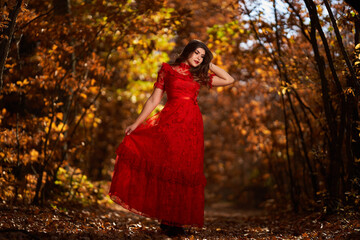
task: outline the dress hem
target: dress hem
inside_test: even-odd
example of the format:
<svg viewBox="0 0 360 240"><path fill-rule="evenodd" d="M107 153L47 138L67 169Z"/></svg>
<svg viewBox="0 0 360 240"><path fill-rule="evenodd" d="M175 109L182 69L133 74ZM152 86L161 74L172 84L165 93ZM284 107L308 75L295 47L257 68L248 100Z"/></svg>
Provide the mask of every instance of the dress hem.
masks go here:
<svg viewBox="0 0 360 240"><path fill-rule="evenodd" d="M144 213L133 208L119 197L115 194L113 193L109 193L110 199L116 203L117 204L129 211L138 215L139 215L153 219L155 219L162 223L172 226L183 227L194 227L201 228L205 225L194 224L190 223L182 224L174 222L167 221L159 218L155 216L152 216L148 214Z"/></svg>

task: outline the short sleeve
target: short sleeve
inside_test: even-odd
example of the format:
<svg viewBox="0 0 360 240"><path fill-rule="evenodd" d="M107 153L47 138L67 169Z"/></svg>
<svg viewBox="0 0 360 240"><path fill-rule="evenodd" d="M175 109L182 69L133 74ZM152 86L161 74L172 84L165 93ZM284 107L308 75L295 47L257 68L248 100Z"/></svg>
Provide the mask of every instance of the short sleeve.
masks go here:
<svg viewBox="0 0 360 240"><path fill-rule="evenodd" d="M207 82L207 86L210 88L214 87L213 86L212 82L213 84L213 77L217 75L213 73L210 74L209 75L209 81Z"/></svg>
<svg viewBox="0 0 360 240"><path fill-rule="evenodd" d="M166 63L163 63L162 66L158 72L157 80L154 84L154 88L159 88L163 90L165 90L165 81L167 70L167 68Z"/></svg>

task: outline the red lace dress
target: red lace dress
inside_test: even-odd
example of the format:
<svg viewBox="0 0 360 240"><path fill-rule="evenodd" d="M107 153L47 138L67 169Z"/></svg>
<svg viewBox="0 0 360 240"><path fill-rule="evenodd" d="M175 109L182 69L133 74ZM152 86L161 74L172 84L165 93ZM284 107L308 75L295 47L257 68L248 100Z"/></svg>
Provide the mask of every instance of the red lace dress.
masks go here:
<svg viewBox="0 0 360 240"><path fill-rule="evenodd" d="M183 63L177 66L172 66L163 62L154 87L160 88L166 91L168 99L162 111L150 118L123 139L116 151L117 156L109 194L112 200L129 210L140 215L158 219L167 224L176 226L187 225L202 227L204 220L204 189L206 182L203 172L203 157L204 149L202 116L197 103L197 96L201 85L195 81L189 71L189 66Z"/></svg>

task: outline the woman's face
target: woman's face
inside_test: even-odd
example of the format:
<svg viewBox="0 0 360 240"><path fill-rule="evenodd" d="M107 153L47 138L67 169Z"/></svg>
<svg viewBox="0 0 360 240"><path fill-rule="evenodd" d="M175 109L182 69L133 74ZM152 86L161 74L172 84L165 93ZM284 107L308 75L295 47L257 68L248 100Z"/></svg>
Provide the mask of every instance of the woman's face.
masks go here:
<svg viewBox="0 0 360 240"><path fill-rule="evenodd" d="M205 54L205 50L202 48L198 48L193 52L191 53L189 57L186 61L190 66L195 67L199 66L202 62L204 58Z"/></svg>

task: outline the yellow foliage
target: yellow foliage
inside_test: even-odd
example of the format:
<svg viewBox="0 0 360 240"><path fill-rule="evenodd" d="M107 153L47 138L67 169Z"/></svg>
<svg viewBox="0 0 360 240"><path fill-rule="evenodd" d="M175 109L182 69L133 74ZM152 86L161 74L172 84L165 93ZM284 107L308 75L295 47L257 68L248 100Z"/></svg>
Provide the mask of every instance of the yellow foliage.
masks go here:
<svg viewBox="0 0 360 240"><path fill-rule="evenodd" d="M262 131L263 134L266 135L270 135L271 133L271 131L265 128L263 128Z"/></svg>
<svg viewBox="0 0 360 240"><path fill-rule="evenodd" d="M217 87L216 90L218 92L222 92L224 89L224 87Z"/></svg>
<svg viewBox="0 0 360 240"><path fill-rule="evenodd" d="M56 116L59 120L63 120L63 113L62 112L58 112L56 115Z"/></svg>
<svg viewBox="0 0 360 240"><path fill-rule="evenodd" d="M89 91L93 94L94 94L94 95L98 93L100 89L99 87L93 86L94 87L89 87Z"/></svg>
<svg viewBox="0 0 360 240"><path fill-rule="evenodd" d="M25 85L29 84L29 83L28 79L24 79L23 81L18 81L15 83L21 87Z"/></svg>
<svg viewBox="0 0 360 240"><path fill-rule="evenodd" d="M39 156L39 152L37 150L33 149L30 151L30 160L33 161L37 161Z"/></svg>
<svg viewBox="0 0 360 240"><path fill-rule="evenodd" d="M346 89L344 89L344 93L348 95L350 94L354 96L355 98L355 94L353 88L349 87Z"/></svg>
<svg viewBox="0 0 360 240"><path fill-rule="evenodd" d="M81 98L87 99L87 95L83 93L80 93L80 97L83 97Z"/></svg>
<svg viewBox="0 0 360 240"><path fill-rule="evenodd" d="M87 114L87 118L92 119L93 119L95 115L93 115L95 114L91 112Z"/></svg>

